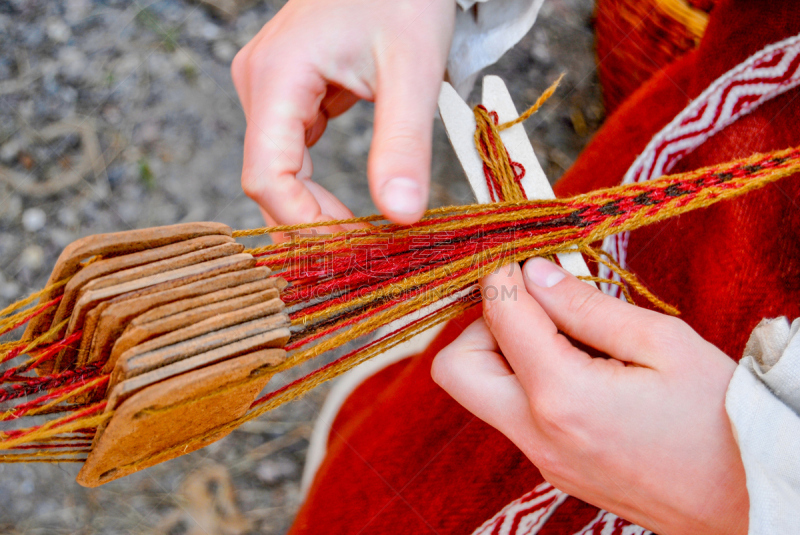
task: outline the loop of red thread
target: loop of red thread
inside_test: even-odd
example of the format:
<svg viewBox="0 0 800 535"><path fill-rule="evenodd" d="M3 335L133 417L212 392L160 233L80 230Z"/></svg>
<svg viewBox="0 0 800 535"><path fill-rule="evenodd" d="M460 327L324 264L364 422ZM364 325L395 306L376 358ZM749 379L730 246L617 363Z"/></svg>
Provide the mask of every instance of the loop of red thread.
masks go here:
<svg viewBox="0 0 800 535"><path fill-rule="evenodd" d="M509 159L514 174L515 180L518 184L520 188L522 188L521 181L526 175L526 170L524 166L520 163Z"/></svg>
<svg viewBox="0 0 800 535"><path fill-rule="evenodd" d="M483 137L478 138L482 151L493 155L495 159L502 155L509 163L514 174L514 180L522 193L523 197L527 197L521 182L525 175L526 171L524 167L521 163L513 161L507 151L498 147L497 141L492 130L486 129L485 133L490 143L487 145ZM486 181L490 196L491 202L500 202L506 200L502 193L502 187L498 178L484 161L483 166L484 177ZM487 111L496 127L499 123L499 117L496 111L489 112L483 105L478 105L480 109Z"/></svg>

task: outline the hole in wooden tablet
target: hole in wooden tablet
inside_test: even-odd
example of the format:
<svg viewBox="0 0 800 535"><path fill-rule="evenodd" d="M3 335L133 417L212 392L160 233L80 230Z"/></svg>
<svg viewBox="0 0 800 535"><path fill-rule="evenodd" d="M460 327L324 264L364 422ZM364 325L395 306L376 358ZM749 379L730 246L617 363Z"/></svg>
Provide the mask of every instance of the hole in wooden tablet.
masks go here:
<svg viewBox="0 0 800 535"><path fill-rule="evenodd" d="M117 472L117 468L113 468L103 473L99 476L101 480L107 478L111 476L115 473Z"/></svg>

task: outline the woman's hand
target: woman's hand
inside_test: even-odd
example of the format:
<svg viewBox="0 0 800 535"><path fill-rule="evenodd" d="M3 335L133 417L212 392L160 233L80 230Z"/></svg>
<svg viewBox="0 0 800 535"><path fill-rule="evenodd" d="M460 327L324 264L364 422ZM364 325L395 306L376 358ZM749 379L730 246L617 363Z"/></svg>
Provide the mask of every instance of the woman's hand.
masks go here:
<svg viewBox="0 0 800 535"><path fill-rule="evenodd" d="M292 224L351 217L351 212L332 194L311 181L312 165L308 150L324 132L328 119L343 113L359 99L375 100L375 125L368 167L369 185L375 203L384 215L399 224L418 221L427 206L433 115L451 41L456 8L453 0L291 0L235 57L232 67L233 79L247 118L242 183L245 193L259 203L269 223Z"/></svg>
<svg viewBox="0 0 800 535"><path fill-rule="evenodd" d="M522 270L508 267L483 280L484 314L433 360L432 378L467 409L503 433L517 445L555 487L662 535L690 534L734 534L747 532L748 504L744 470L724 406L726 390L735 368L734 362L680 320L639 308L602 294L545 259L530 259ZM561 332L612 357L594 358L577 347Z"/></svg>

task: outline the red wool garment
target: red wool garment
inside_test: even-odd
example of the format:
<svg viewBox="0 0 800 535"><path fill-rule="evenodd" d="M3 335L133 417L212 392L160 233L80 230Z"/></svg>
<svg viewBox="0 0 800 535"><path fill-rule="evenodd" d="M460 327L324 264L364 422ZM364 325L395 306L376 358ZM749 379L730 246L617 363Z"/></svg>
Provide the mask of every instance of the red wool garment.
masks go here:
<svg viewBox="0 0 800 535"><path fill-rule="evenodd" d="M424 354L398 362L369 379L351 394L335 421L330 435L328 452L293 527L291 534L419 534L520 533L557 534L602 533L637 534L646 532L579 500L551 493L538 471L506 437L471 415L430 380L432 357L480 313L476 310L449 325ZM800 177L794 176L736 199L631 232L627 250L627 266L658 296L681 310L683 320L737 361L751 330L762 317L800 317ZM794 0L723 0L716 4L701 45L659 72L621 105L555 188L560 197L617 185L650 140L715 80L770 44L800 34L800 13ZM678 162L670 172L682 172L762 152L800 145L800 90L792 89L770 100L709 138Z"/></svg>

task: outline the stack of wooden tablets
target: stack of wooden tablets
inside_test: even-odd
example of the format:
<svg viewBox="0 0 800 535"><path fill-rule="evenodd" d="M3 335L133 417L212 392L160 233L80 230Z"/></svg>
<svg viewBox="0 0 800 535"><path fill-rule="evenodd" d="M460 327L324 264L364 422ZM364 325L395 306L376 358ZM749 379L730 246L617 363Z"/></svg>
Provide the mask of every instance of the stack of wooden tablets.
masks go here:
<svg viewBox="0 0 800 535"><path fill-rule="evenodd" d="M66 371L99 367L110 376L106 390L91 392L78 401L84 404L106 399L105 412L113 416L97 429L91 452L77 479L82 485L95 486L207 445L230 432L227 424L244 414L271 377L269 370L285 360L284 346L290 337L289 321L279 294L287 283L261 266L231 236L231 228L217 223L195 223L86 237L66 247L49 278L52 284L71 276L68 283L43 296L42 303L62 296L58 304L32 320L24 336L29 341L63 323L58 335L80 339L37 369L40 375L56 376Z"/></svg>

